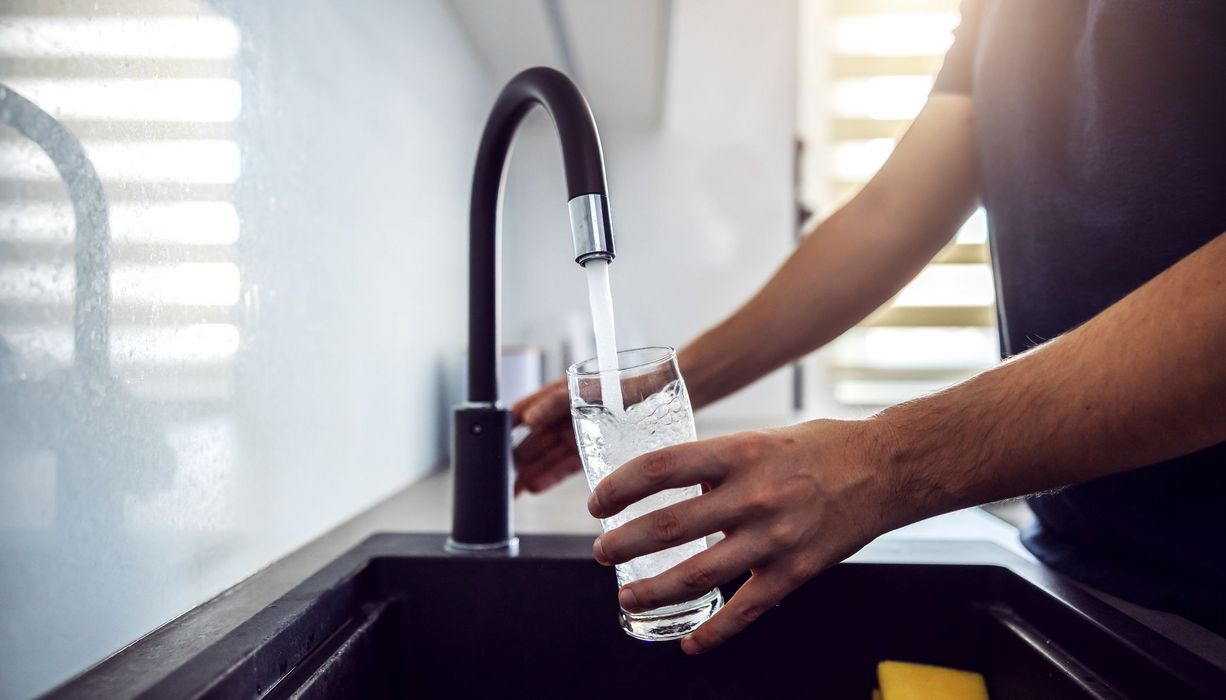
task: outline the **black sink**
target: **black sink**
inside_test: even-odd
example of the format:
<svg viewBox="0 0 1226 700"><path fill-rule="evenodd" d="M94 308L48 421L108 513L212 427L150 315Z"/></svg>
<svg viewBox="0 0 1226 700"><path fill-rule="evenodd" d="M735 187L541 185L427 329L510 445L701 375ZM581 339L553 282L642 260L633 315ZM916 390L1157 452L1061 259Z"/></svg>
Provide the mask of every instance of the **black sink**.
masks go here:
<svg viewBox="0 0 1226 700"><path fill-rule="evenodd" d="M588 536L524 536L519 556L465 557L444 554L442 535L385 534L369 538L147 690L145 697L376 698L380 697L683 698L868 698L879 660L894 659L938 664L983 672L994 700L1016 698L1213 697L1226 689L1226 673L1045 570L987 543L877 542L855 559L817 577L727 645L698 657L685 657L676 643L647 643L627 637L618 625L613 572L592 561Z"/></svg>

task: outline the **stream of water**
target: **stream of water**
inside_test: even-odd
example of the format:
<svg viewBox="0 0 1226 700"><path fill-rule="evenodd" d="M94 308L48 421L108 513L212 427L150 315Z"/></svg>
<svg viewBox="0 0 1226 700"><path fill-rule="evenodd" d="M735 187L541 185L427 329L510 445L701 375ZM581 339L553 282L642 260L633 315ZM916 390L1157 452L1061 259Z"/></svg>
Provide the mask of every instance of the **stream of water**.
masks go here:
<svg viewBox="0 0 1226 700"><path fill-rule="evenodd" d="M623 410L623 401L619 378L614 370L618 369L616 338L608 265L607 261L599 259L587 261L584 266L588 280L589 299L596 345L597 363L600 374L602 401L605 408L615 414L620 414Z"/></svg>

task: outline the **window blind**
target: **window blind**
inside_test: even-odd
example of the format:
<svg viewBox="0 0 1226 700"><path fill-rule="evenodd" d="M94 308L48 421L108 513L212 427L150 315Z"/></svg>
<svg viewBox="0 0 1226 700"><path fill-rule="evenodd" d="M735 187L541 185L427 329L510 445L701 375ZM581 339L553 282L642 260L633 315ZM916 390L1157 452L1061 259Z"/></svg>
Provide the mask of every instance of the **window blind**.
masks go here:
<svg viewBox="0 0 1226 700"><path fill-rule="evenodd" d="M31 404L50 396L58 427L79 404L71 388L72 369L90 365L99 348L105 357L96 395L119 406L109 412L96 406L91 416L111 415L113 423L91 423L93 432L120 431L105 438L147 454L133 463L166 470L140 482L158 484L114 506L134 532L195 531L231 537L234 502L221 488L236 465L238 442L231 406L244 307L253 304L244 289L239 259L240 219L234 200L242 159L236 131L243 94L236 68L242 41L237 24L198 0L130 0L100 4L89 0L8 0L0 5L0 83L49 114L79 140L104 190L110 237L104 253L87 261L107 272L104 289L90 289L86 297L109 299L105 317L80 313L74 257L78 244L99 234L77 232L73 208L60 173L46 153L16 129L0 122L0 376L13 386L36 385ZM52 527L62 484L71 484L54 449L17 453L12 473L24 479L22 511L4 516L9 527ZM109 340L84 352L80 342L82 331ZM186 491L197 505L188 513L180 509Z"/></svg>
<svg viewBox="0 0 1226 700"><path fill-rule="evenodd" d="M799 194L803 210L824 214L854 195L883 163L926 100L959 19L957 0L806 0L801 3L800 135L802 146ZM963 379L995 363L998 355L994 308L994 290L987 248L987 227L984 212L978 211L923 271L896 296L824 351L820 370L828 379L827 390L836 403L855 406L881 406L903 401Z"/></svg>
<svg viewBox="0 0 1226 700"><path fill-rule="evenodd" d="M109 217L110 368L137 398L201 404L227 399L233 382L231 361L240 339L232 310L240 302L241 280L235 253L240 221L232 197L242 158L233 131L241 107L241 88L233 72L241 38L233 21L192 0L130 0L105 11L84 0L12 0L0 12L0 82L52 115L80 140L104 187ZM67 366L73 363L74 219L59 173L37 145L10 127L0 125L0 320L0 335L21 364ZM195 381L182 381L185 370Z"/></svg>

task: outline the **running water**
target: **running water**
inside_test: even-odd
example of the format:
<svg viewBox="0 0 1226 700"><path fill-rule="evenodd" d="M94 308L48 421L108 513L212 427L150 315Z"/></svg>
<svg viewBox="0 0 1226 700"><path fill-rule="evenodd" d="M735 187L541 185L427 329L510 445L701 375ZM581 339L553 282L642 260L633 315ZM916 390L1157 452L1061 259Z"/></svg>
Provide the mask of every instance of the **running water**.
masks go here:
<svg viewBox="0 0 1226 700"><path fill-rule="evenodd" d="M618 369L616 338L607 260L600 259L588 260L584 266L586 271L589 291L589 300L596 344L597 362L600 378L602 401L605 408L616 415L623 412L623 400L619 380L614 370Z"/></svg>

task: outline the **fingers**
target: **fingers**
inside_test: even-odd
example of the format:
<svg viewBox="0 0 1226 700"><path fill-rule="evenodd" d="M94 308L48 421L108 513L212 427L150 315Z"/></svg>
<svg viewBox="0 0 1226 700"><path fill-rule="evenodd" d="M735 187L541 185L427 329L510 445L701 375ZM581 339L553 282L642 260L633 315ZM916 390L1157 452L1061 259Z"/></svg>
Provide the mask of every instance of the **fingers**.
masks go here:
<svg viewBox="0 0 1226 700"><path fill-rule="evenodd" d="M757 571L717 613L681 641L682 651L691 655L703 653L722 644L743 630L795 589L803 582L768 569Z"/></svg>
<svg viewBox="0 0 1226 700"><path fill-rule="evenodd" d="M526 472L522 472L517 476L515 490L517 495L524 491L536 493L546 490L581 468L581 462L575 447L561 443L554 450L542 457L532 470Z"/></svg>
<svg viewBox="0 0 1226 700"><path fill-rule="evenodd" d="M604 478L593 491L588 502L589 513L599 518L612 516L631 504L661 490L717 481L722 476L724 468L708 440L671 446L643 455L626 463Z"/></svg>
<svg viewBox="0 0 1226 700"><path fill-rule="evenodd" d="M512 411L513 425L528 425L533 430L514 451L517 472L514 490L517 497L522 491L537 492L545 490L581 467L570 421L568 393L564 382L555 382L514 404Z"/></svg>
<svg viewBox="0 0 1226 700"><path fill-rule="evenodd" d="M560 381L546 386L537 392L517 402L512 408L512 419L514 425L527 424L535 429L569 416L569 398L565 383Z"/></svg>
<svg viewBox="0 0 1226 700"><path fill-rule="evenodd" d="M548 478L543 479L534 485L534 494L551 488L571 475L582 470L582 463L580 459L577 455L572 455L558 461L555 466L549 473Z"/></svg>
<svg viewBox="0 0 1226 700"><path fill-rule="evenodd" d="M568 423L560 423L556 426L536 431L519 445L514 452L518 486L533 491L541 490L545 486L528 488L546 475L560 469L563 477L578 469L578 452L573 432Z"/></svg>
<svg viewBox="0 0 1226 700"><path fill-rule="evenodd" d="M514 459L521 469L529 467L535 463L540 461L543 456L556 449L557 445L567 442L573 447L574 443L573 432L569 423L559 422L548 426L534 428L532 433L525 438L514 450Z"/></svg>
<svg viewBox="0 0 1226 700"><path fill-rule="evenodd" d="M734 525L731 504L724 493L716 492L712 494L689 499L668 507L650 512L598 537L594 545L594 554L599 562L606 565L623 563L641 555L659 551L694 540Z"/></svg>
<svg viewBox="0 0 1226 700"><path fill-rule="evenodd" d="M619 593L619 604L629 612L648 610L675 603L691 600L732 579L753 567L759 554L745 544L743 538L729 537L701 553L656 576L627 584Z"/></svg>

